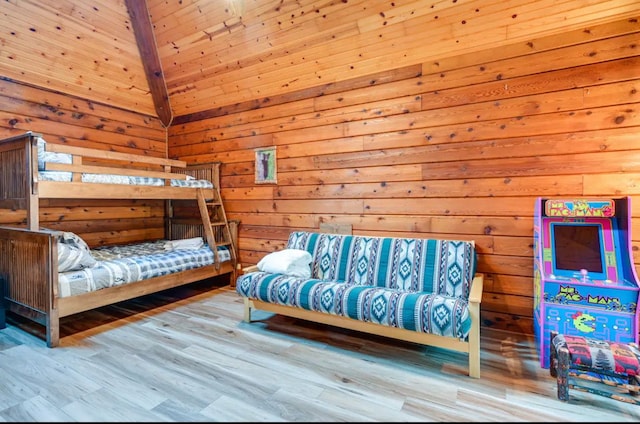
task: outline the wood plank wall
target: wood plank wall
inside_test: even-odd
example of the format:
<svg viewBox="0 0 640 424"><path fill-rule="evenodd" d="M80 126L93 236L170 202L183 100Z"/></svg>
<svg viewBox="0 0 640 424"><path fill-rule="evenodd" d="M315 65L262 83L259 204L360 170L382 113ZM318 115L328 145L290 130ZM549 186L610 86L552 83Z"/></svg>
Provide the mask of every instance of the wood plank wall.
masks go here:
<svg viewBox="0 0 640 424"><path fill-rule="evenodd" d="M253 264L269 252L283 247L291 230L318 228L320 223L352 224L354 234L475 239L479 254L479 271L487 274L482 307L483 326L530 334L533 330L532 238L534 201L538 197L632 197L634 262L640 264L637 252L640 239L640 25L637 19L627 19L517 44L399 68L390 71L296 92L282 91L281 96L254 100L250 109L232 105L180 121L169 128L169 156L192 162L222 161L222 193L229 218L241 220L239 239L240 260L244 265ZM277 146L277 185L254 184L254 148Z"/></svg>
<svg viewBox="0 0 640 424"><path fill-rule="evenodd" d="M143 154L155 157L166 157L166 130L158 118L79 98L69 95L65 95L5 78L0 80L0 137L4 138L30 131L41 133L48 143L59 143L128 153ZM42 227L76 232L92 246L161 238L164 234L164 202L160 200L116 201L93 200L89 201L42 200L40 219ZM25 211L15 211L0 208L0 225L26 225L26 215Z"/></svg>

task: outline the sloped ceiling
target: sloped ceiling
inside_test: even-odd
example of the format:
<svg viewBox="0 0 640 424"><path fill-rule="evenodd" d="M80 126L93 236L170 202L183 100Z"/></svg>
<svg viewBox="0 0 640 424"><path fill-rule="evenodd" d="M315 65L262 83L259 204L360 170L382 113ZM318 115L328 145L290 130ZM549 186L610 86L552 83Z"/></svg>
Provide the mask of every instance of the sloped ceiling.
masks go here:
<svg viewBox="0 0 640 424"><path fill-rule="evenodd" d="M431 1L329 0L146 0L150 29L146 36L133 28L141 22L128 13L145 5L144 0L11 0L1 3L2 30L0 49L0 76L155 116L166 115L165 121L227 106L410 65L429 62L471 51L489 49L592 25L640 15L640 3L636 0L509 0L435 0ZM144 43L156 45L155 54L138 48ZM148 72L157 77L148 82ZM160 100L167 97L164 111ZM154 59L161 70L153 70Z"/></svg>
<svg viewBox="0 0 640 424"><path fill-rule="evenodd" d="M0 6L0 76L41 87L155 116L155 109L125 3L121 0L72 1L68 0L12 0L3 2Z"/></svg>

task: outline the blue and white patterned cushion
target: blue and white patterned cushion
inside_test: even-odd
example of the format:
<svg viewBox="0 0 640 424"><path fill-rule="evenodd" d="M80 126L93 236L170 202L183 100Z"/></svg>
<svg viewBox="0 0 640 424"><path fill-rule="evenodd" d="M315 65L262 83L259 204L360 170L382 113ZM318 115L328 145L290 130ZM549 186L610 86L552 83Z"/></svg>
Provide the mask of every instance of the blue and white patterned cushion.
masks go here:
<svg viewBox="0 0 640 424"><path fill-rule="evenodd" d="M433 239L377 237L326 234L300 231L291 233L286 247L307 250L312 254L312 278L336 281L346 281L353 284L369 285L402 290L429 292L450 296L468 298L471 282L476 270L476 261L473 243L469 241L441 240Z"/></svg>
<svg viewBox="0 0 640 424"><path fill-rule="evenodd" d="M358 285L314 279L307 279L278 274L254 272L240 276L236 282L236 291L242 296L270 303L296 307L356 319L361 321L426 333L465 339L468 335L471 325L467 300L430 293L405 291L386 288Z"/></svg>

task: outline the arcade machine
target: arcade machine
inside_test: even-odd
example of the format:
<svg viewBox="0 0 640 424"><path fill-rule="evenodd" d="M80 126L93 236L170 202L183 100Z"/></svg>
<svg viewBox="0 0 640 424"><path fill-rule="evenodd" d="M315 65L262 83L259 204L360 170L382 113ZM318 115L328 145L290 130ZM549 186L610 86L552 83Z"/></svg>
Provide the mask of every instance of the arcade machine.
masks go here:
<svg viewBox="0 0 640 424"><path fill-rule="evenodd" d="M549 368L549 339L551 330L563 334L624 343L638 342L639 297L640 287L631 252L631 220L630 197L612 199L552 199L538 198L535 205L534 226L534 324L536 346L542 368Z"/></svg>

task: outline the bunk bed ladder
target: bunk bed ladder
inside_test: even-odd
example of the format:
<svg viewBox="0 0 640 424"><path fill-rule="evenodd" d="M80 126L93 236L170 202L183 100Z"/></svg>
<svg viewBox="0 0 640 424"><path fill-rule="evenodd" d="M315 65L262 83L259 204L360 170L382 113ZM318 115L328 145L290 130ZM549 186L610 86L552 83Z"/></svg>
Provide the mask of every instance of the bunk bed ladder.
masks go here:
<svg viewBox="0 0 640 424"><path fill-rule="evenodd" d="M214 199L206 199L202 189L197 189L197 197L198 205L204 228L205 237L207 242L214 254L214 259L217 267L221 266L220 265L217 246L226 246L230 254L232 263L236 264L236 251L224 208L219 190L216 186L213 191Z"/></svg>

